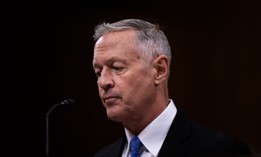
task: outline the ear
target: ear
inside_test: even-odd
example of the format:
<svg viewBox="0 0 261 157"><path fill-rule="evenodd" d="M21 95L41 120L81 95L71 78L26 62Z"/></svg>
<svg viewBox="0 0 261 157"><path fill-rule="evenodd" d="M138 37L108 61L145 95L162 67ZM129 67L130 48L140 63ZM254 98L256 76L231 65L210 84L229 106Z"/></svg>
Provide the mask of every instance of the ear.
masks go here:
<svg viewBox="0 0 261 157"><path fill-rule="evenodd" d="M156 71L155 76L155 85L158 85L167 79L168 75L169 67L169 61L167 57L168 56L162 55L158 56L153 62L153 65Z"/></svg>

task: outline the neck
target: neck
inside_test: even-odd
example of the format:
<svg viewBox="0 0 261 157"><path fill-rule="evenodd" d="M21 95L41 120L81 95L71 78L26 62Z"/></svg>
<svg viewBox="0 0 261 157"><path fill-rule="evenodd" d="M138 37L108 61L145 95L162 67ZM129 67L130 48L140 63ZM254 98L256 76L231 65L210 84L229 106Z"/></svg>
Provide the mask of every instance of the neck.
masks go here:
<svg viewBox="0 0 261 157"><path fill-rule="evenodd" d="M124 127L125 127L129 130L134 134L138 135L143 130L155 119L163 112L168 105L169 103L169 98L167 94L166 92L166 94L159 98L155 100L153 104L150 104L150 106L146 112L139 112L138 118L132 119L128 122L127 123L123 123Z"/></svg>

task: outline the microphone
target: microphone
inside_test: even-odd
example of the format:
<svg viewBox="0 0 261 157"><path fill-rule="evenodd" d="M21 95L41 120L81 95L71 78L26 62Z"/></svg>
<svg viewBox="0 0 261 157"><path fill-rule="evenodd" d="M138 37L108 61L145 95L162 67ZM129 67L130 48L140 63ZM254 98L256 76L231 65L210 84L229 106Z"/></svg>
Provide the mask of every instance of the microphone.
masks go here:
<svg viewBox="0 0 261 157"><path fill-rule="evenodd" d="M70 99L65 99L67 100L64 100L56 104L47 112L46 117L46 157L49 157L50 155L49 140L49 116L53 111L56 108L60 106L63 107L69 107L73 105L74 104L74 100Z"/></svg>

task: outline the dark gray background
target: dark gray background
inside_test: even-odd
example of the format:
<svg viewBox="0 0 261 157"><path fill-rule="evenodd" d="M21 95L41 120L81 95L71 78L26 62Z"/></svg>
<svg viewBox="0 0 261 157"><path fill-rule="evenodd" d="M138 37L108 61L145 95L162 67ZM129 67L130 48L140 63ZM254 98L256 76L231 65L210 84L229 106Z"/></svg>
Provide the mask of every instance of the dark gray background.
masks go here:
<svg viewBox="0 0 261 157"><path fill-rule="evenodd" d="M54 111L50 118L51 153L53 157L89 156L103 146L112 142L124 132L120 124L108 120L99 98L96 83L96 78L93 72L92 65L93 42L92 37L94 26L104 21L113 22L126 18L138 18L159 24L166 34L172 47L173 57L169 87L171 97L177 106L184 110L193 120L207 126L227 133L246 142L254 152L259 153L261 149L261 121L260 109L261 99L260 26L261 5L259 0L250 1L238 0L225 1L199 0L168 1L164 0L156 2L128 1L81 1L45 0L2 2L2 15L1 22L3 43L1 56L3 71L1 113L2 149L1 153L5 156L16 156L39 157L44 156L45 148L45 114L54 104L68 98L73 98L77 102L71 109L60 108Z"/></svg>

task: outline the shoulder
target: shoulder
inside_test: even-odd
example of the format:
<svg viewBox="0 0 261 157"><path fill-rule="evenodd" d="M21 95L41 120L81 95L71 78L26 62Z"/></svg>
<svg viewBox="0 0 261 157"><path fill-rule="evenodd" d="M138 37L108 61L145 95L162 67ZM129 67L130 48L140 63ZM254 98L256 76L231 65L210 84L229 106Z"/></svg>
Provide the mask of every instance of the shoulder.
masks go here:
<svg viewBox="0 0 261 157"><path fill-rule="evenodd" d="M126 139L126 137L122 137L113 143L104 147L101 149L95 154L94 155L93 157L116 157L121 155Z"/></svg>
<svg viewBox="0 0 261 157"><path fill-rule="evenodd" d="M192 123L191 128L191 144L192 148L196 151L202 151L206 153L206 154L211 153L215 153L215 154L220 156L224 155L229 156L243 155L247 155L251 154L249 148L246 143L225 133L200 125L196 123Z"/></svg>
<svg viewBox="0 0 261 157"><path fill-rule="evenodd" d="M114 144L109 144L111 145L108 145L98 151L94 156L95 157L103 157L105 155L111 154L110 153L112 150L114 146Z"/></svg>
<svg viewBox="0 0 261 157"><path fill-rule="evenodd" d="M177 114L169 131L168 141L167 144L169 145L173 143L173 139L179 142L182 146L184 146L187 151L187 156L194 156L196 155L201 156L222 156L220 157L226 156L247 155L251 154L250 150L246 143L225 133L199 124L192 121L190 117L187 114L180 110L178 110Z"/></svg>

